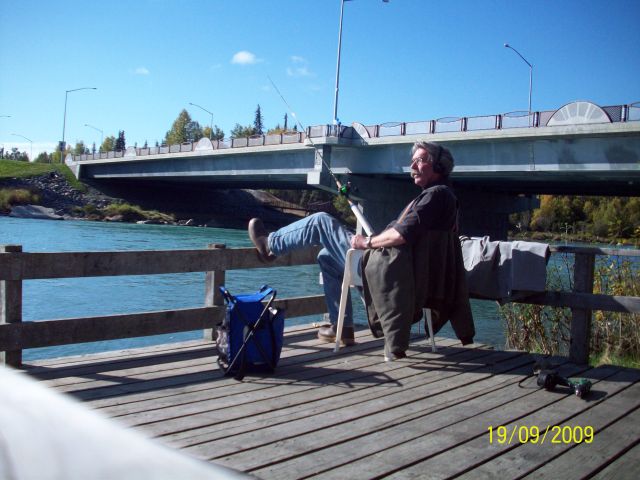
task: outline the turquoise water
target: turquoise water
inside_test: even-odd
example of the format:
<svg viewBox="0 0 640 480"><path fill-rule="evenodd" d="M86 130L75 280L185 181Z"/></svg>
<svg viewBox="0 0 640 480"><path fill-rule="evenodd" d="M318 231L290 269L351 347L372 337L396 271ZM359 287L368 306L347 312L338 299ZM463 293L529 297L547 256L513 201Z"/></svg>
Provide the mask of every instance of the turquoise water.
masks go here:
<svg viewBox="0 0 640 480"><path fill-rule="evenodd" d="M28 280L23 283L23 321L80 317L197 307L204 305L205 273L180 274L39 280ZM0 244L19 244L27 252L145 250L193 249L206 248L209 243L223 243L230 247L246 247L251 245L245 231L228 229L126 224L78 221L58 221L23 219L0 217ZM317 265L292 267L230 271L226 274L226 285L232 293L244 293L256 290L263 284L268 284L277 289L279 297L322 294ZM138 338L24 350L24 360L73 355L200 338L202 334L197 331ZM477 334L475 340L502 348L504 344L503 330L494 302L472 301ZM287 319L288 325L321 321L320 315ZM366 318L360 302L354 302L356 324L366 325ZM455 337L450 327L446 326L438 335Z"/></svg>

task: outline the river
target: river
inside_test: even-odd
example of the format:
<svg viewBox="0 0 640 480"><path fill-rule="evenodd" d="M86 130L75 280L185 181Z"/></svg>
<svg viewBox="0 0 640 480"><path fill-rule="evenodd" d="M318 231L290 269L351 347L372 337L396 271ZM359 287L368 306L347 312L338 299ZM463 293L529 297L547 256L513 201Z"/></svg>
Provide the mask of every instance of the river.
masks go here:
<svg viewBox="0 0 640 480"><path fill-rule="evenodd" d="M188 273L184 274L82 278L25 281L23 285L23 321L80 317L197 307L203 306L205 273ZM205 248L211 243L223 243L230 247L251 247L246 231L229 229L130 224L81 221L53 221L0 217L0 244L20 244L25 252L97 251L192 249ZM322 294L322 287L319 283L319 269L317 265L226 272L226 285L232 293L245 293L257 290L262 284L268 284L277 289L278 297ZM197 331L138 338L24 350L24 360L59 357L201 338L202 333ZM494 302L473 300L472 305L477 334L474 340L500 348L504 346L503 326ZM355 324L366 325L366 319L361 302L355 301L354 307ZM289 325L321 321L320 315L287 319ZM453 330L447 325L437 335L454 338Z"/></svg>

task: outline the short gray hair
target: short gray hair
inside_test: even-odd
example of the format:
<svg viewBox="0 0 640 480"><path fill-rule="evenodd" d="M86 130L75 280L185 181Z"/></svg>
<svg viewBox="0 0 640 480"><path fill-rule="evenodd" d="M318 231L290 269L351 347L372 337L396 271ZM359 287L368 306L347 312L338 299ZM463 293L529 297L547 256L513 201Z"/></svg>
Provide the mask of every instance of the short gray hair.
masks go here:
<svg viewBox="0 0 640 480"><path fill-rule="evenodd" d="M449 176L454 167L454 160L450 151L446 148L436 143L432 142L419 141L413 144L411 152L412 156L419 149L423 149L427 151L433 163L433 167L435 172L447 177Z"/></svg>

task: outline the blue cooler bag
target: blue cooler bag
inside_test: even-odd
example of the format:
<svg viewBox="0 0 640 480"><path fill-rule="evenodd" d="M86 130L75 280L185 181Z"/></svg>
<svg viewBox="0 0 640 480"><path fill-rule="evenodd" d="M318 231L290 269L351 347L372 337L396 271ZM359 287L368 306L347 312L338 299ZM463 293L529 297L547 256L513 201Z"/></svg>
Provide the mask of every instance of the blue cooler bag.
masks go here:
<svg viewBox="0 0 640 480"><path fill-rule="evenodd" d="M241 380L247 372L273 372L279 360L283 343L284 321L284 311L273 306L277 291L265 285L257 292L252 294L242 294L234 296L223 286L219 287L227 305L226 315L224 320L217 330L218 364L225 375ZM264 300L270 296L267 303L263 304Z"/></svg>

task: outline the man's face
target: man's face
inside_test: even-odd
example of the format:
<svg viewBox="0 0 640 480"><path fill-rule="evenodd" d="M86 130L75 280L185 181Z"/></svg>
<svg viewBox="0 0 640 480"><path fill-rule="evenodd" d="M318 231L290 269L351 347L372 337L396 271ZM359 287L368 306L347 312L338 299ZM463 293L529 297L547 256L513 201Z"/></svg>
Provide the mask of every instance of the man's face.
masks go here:
<svg viewBox="0 0 640 480"><path fill-rule="evenodd" d="M420 148L412 155L411 174L415 184L423 188L434 181L439 177L433 170L433 163L427 150Z"/></svg>

